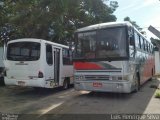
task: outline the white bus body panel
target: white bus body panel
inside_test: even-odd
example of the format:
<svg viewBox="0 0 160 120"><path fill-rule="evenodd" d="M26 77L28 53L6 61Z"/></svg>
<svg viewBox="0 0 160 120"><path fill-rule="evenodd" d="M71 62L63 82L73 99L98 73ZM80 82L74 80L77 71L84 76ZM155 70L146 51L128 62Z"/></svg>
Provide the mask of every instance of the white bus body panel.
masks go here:
<svg viewBox="0 0 160 120"><path fill-rule="evenodd" d="M12 85L29 86L40 87L44 87L45 83L43 79L45 78L38 78L38 72L41 70L43 70L41 63L40 65L40 60L38 61L31 61L33 62L27 61L23 63L18 62L20 61L5 61L5 63L7 75L5 78L5 84L8 85Z"/></svg>
<svg viewBox="0 0 160 120"><path fill-rule="evenodd" d="M62 79L69 77L70 77L70 84L73 84L74 80L73 79L73 65L63 65L62 70ZM61 85L63 85L63 81L61 81Z"/></svg>

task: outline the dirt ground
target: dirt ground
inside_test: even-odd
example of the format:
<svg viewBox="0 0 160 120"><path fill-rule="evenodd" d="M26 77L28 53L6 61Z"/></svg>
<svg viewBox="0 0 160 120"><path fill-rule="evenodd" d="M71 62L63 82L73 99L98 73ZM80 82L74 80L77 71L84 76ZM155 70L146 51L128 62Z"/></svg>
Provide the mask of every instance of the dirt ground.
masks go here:
<svg viewBox="0 0 160 120"><path fill-rule="evenodd" d="M51 118L58 119L62 117L63 118L72 119L69 117L76 115L91 115L89 116L95 118L94 115L117 114L160 114L160 99L154 97L155 92L156 90L155 88L151 88L152 85L157 86L158 86L160 81L156 79L151 80L153 81L149 81L142 86L139 92L135 93L128 94L106 93L91 92L83 91L75 91L73 87L67 90L62 90L61 88L53 89L46 89L36 90L32 88L25 88L9 86L10 87L2 86L0 88L0 112L3 114L12 114L10 113L27 115L31 117L35 115L42 118L47 119L45 115L50 115ZM76 116L76 118L80 118L78 117Z"/></svg>

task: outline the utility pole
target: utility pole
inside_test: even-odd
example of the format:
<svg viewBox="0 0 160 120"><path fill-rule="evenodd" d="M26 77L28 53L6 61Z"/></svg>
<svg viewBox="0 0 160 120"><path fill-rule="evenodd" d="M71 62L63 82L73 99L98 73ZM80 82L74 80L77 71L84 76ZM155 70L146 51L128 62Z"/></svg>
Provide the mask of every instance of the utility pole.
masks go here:
<svg viewBox="0 0 160 120"><path fill-rule="evenodd" d="M156 47L158 47L159 51L155 51L155 70L156 74L160 75L158 74L160 74L160 40L156 39L152 39L154 38L151 39L152 43L156 44ZM155 28L153 26L149 26L148 30L151 32L160 39L160 31L159 31Z"/></svg>
<svg viewBox="0 0 160 120"><path fill-rule="evenodd" d="M157 29L150 25L148 29L148 30L158 37L160 40L160 31L157 30Z"/></svg>

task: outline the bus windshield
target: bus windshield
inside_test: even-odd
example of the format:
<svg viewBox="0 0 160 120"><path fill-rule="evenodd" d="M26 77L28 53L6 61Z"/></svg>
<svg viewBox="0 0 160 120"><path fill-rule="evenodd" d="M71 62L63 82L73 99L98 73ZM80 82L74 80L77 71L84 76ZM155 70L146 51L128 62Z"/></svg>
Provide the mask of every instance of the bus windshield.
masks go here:
<svg viewBox="0 0 160 120"><path fill-rule="evenodd" d="M39 59L40 57L40 43L34 42L14 42L16 43L12 43L8 44L7 51L7 58L8 60L19 61L35 61Z"/></svg>
<svg viewBox="0 0 160 120"><path fill-rule="evenodd" d="M127 56L127 49L126 32L126 28L124 27L113 27L115 28L110 28L102 29L95 31L91 31L81 32L77 33L77 39L75 49L76 53L75 55L75 59L109 59L111 60L119 58L126 58Z"/></svg>

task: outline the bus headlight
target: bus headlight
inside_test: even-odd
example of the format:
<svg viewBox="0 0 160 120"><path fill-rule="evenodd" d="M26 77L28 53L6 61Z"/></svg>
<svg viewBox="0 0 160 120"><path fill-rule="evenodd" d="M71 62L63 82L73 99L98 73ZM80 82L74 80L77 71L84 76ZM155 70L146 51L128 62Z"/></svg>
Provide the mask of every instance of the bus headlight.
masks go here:
<svg viewBox="0 0 160 120"><path fill-rule="evenodd" d="M122 80L122 76L120 76L119 75L118 80Z"/></svg>
<svg viewBox="0 0 160 120"><path fill-rule="evenodd" d="M75 75L75 80L85 80L85 77L82 75L77 75L76 77Z"/></svg>
<svg viewBox="0 0 160 120"><path fill-rule="evenodd" d="M109 76L109 80L122 80L122 76Z"/></svg>
<svg viewBox="0 0 160 120"><path fill-rule="evenodd" d="M109 76L109 80L123 80L123 77L121 76Z"/></svg>
<svg viewBox="0 0 160 120"><path fill-rule="evenodd" d="M122 79L123 77L123 80L129 80L129 75L123 75Z"/></svg>

